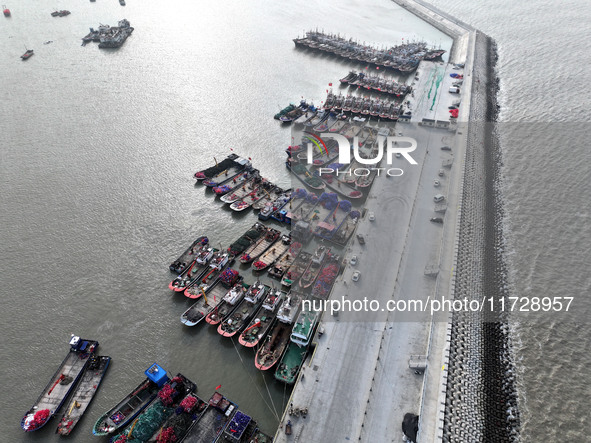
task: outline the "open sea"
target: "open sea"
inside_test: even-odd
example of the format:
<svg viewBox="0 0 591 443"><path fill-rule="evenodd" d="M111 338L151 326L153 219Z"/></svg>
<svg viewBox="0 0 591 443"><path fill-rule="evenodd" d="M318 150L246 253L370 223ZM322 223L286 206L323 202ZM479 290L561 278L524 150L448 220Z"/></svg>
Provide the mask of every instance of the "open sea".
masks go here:
<svg viewBox="0 0 591 443"><path fill-rule="evenodd" d="M262 429L273 434L290 390L254 368L252 353L206 327L186 328L178 321L188 302L170 294L168 265L199 235L207 235L216 247L226 247L256 221L252 213L235 215L193 182L192 174L233 152L250 157L262 174L279 185L290 185L283 158L291 133L271 117L280 109L303 98L319 103L330 86L357 65L295 49L291 39L314 27L382 46L420 39L449 49L450 39L388 0L323 2L212 2L129 0L124 8L115 0L57 0L49 6L32 0L10 3L11 18L0 17L0 186L0 333L2 337L0 427L0 442L55 441L56 418L42 431L25 435L18 425L67 352L70 333L101 341L100 352L113 357L112 367L92 404L70 439L76 442L98 441L90 433L95 420L143 379L143 371L156 360L171 373L181 372L198 384L200 397L208 398L216 387L258 421ZM585 414L591 405L591 353L589 251L591 247L591 210L587 189L591 168L590 154L583 140L591 103L591 72L585 65L591 33L591 8L582 0L537 2L435 0L433 4L492 36L498 44L501 112L499 129L503 151L505 228L512 294L522 296L573 296L572 313L516 316L512 320L524 442L588 441L591 431ZM96 42L81 47L81 38L100 24L115 25L125 17L136 30L119 50L98 50ZM71 10L68 17L51 17L54 9ZM24 63L20 58L27 48L36 54ZM248 270L245 279L255 281Z"/></svg>

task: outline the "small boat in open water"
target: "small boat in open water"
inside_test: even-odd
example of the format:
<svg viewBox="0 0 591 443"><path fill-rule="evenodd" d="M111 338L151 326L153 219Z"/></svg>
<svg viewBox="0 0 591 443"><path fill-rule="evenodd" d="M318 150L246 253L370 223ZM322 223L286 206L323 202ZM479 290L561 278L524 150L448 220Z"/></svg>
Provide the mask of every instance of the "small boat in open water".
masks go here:
<svg viewBox="0 0 591 443"><path fill-rule="evenodd" d="M87 366L79 382L76 386L73 397L68 406L67 411L63 416L57 428L56 432L61 435L69 435L82 417L98 389L111 361L111 357L105 356L97 356L92 354Z"/></svg>
<svg viewBox="0 0 591 443"><path fill-rule="evenodd" d="M11 13L9 9L4 5L2 7L4 16L7 17L11 16Z"/></svg>
<svg viewBox="0 0 591 443"><path fill-rule="evenodd" d="M90 360L90 358L99 344L97 341L81 339L80 337L72 335L69 343L70 347L69 352L54 375L37 400L34 405L24 416L21 421L21 426L24 431L29 432L35 431L41 428L58 412L78 381Z"/></svg>
<svg viewBox="0 0 591 443"><path fill-rule="evenodd" d="M95 423L92 431L94 435L101 436L112 434L128 425L145 408L155 399L159 390L169 379L165 370L155 363L144 372L147 378L134 389L121 401L115 406L101 416Z"/></svg>
<svg viewBox="0 0 591 443"><path fill-rule="evenodd" d="M28 59L32 56L34 55L34 50L30 49L29 50L25 50L27 51L22 55L21 54L21 58L23 61Z"/></svg>

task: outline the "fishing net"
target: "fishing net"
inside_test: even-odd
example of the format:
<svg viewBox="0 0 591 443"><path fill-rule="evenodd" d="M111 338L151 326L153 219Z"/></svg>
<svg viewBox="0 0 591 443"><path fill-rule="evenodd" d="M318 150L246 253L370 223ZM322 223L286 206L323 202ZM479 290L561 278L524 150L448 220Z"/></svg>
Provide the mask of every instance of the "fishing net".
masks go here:
<svg viewBox="0 0 591 443"><path fill-rule="evenodd" d="M335 280L338 273L339 267L335 262L325 267L320 274L313 289L314 296L324 298L327 296L334 283Z"/></svg>
<svg viewBox="0 0 591 443"><path fill-rule="evenodd" d="M304 189L300 188L296 189L293 196L295 200L296 199L304 198L308 195L307 193Z"/></svg>
<svg viewBox="0 0 591 443"><path fill-rule="evenodd" d="M228 286L232 285L236 282L239 277L239 272L233 269L227 269L221 274L220 279L224 284Z"/></svg>
<svg viewBox="0 0 591 443"><path fill-rule="evenodd" d="M50 410L48 409L38 410L34 415L33 418L29 423L28 426L28 430L34 430L38 428L44 424L48 419L50 415Z"/></svg>
<svg viewBox="0 0 591 443"><path fill-rule="evenodd" d="M338 170L344 166L346 165L339 163L332 163L327 167L334 170Z"/></svg>
<svg viewBox="0 0 591 443"><path fill-rule="evenodd" d="M352 206L351 202L347 200L344 200L340 202L339 207L342 211L347 212L348 212L351 210Z"/></svg>
<svg viewBox="0 0 591 443"><path fill-rule="evenodd" d="M234 436L234 438L239 438L245 430L248 425L251 421L251 417L245 414L240 411L237 411L233 418L228 426L227 432Z"/></svg>
<svg viewBox="0 0 591 443"><path fill-rule="evenodd" d="M328 200L324 202L323 205L325 209L332 210L336 208L337 204L337 202L330 200Z"/></svg>
<svg viewBox="0 0 591 443"><path fill-rule="evenodd" d="M355 210L349 213L349 215L352 219L356 219L360 218L361 215L359 211Z"/></svg>
<svg viewBox="0 0 591 443"><path fill-rule="evenodd" d="M319 197L315 194L311 193L309 193L306 198L306 202L310 203L314 203L318 201Z"/></svg>

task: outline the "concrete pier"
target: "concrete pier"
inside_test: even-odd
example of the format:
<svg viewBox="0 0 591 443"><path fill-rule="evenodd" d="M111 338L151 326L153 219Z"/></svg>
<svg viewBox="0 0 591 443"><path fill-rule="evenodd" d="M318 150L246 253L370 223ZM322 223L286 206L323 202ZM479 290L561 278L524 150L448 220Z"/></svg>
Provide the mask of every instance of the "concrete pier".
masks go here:
<svg viewBox="0 0 591 443"><path fill-rule="evenodd" d="M405 169L404 178L377 178L365 207L376 215L376 221L361 220L356 230L366 238L365 246L353 241L346 253L360 257L356 267L348 265L333 289L332 296L356 300L367 296L384 303L389 300L445 298L450 300L464 298L499 297L502 280L491 276L491 265L501 269L500 258L494 252L500 238L493 212L498 209L492 188L496 174L491 162L496 161L495 146L491 146L491 128L484 123L492 117L496 81L492 67L494 46L485 35L420 1L394 0L401 6L425 20L454 39L449 63L464 63L464 70L455 70L452 64L421 62L416 75L408 109L413 112L409 124L398 123L395 130L418 140L418 148L413 154L419 166ZM305 364L289 402L295 408L308 410L306 417L284 414L275 437L276 442L402 441L401 425L404 414L408 412L420 415L417 442L513 441L518 432L518 416L512 380L503 381L501 371L511 370L511 359L504 319L496 316L493 323L483 323L483 315L450 317L447 313L435 318L402 312L392 312L363 319L360 315L344 312L337 316L323 315L324 335L315 339L316 352ZM428 218L436 216L433 198L435 192L446 195L443 226L435 226ZM458 121L448 128L432 127L424 122L449 122L449 105L459 99L461 103ZM464 74L460 96L448 93L452 71ZM411 370L413 357L426 362L425 372ZM287 437L283 428L289 419L294 433ZM353 284L351 276L355 269L361 271L361 279ZM442 145L451 146L451 153L439 150ZM441 182L440 188L433 188L434 178ZM490 356L501 357L496 367Z"/></svg>

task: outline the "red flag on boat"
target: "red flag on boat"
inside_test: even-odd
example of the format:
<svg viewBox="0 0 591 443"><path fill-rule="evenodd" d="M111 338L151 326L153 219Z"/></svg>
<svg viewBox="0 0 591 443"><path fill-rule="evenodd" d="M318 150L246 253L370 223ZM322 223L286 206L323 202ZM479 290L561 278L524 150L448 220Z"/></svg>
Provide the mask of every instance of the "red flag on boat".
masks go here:
<svg viewBox="0 0 591 443"><path fill-rule="evenodd" d="M233 148L230 148L231 151L233 151Z"/></svg>
<svg viewBox="0 0 591 443"><path fill-rule="evenodd" d="M376 69L379 70L379 66L377 66Z"/></svg>
<svg viewBox="0 0 591 443"><path fill-rule="evenodd" d="M332 83L327 84L330 86L332 86Z"/></svg>
<svg viewBox="0 0 591 443"><path fill-rule="evenodd" d="M215 388L216 391L220 389L222 386L221 384L219 385Z"/></svg>
<svg viewBox="0 0 591 443"><path fill-rule="evenodd" d="M248 157L248 160L252 160L252 158L250 157Z"/></svg>

